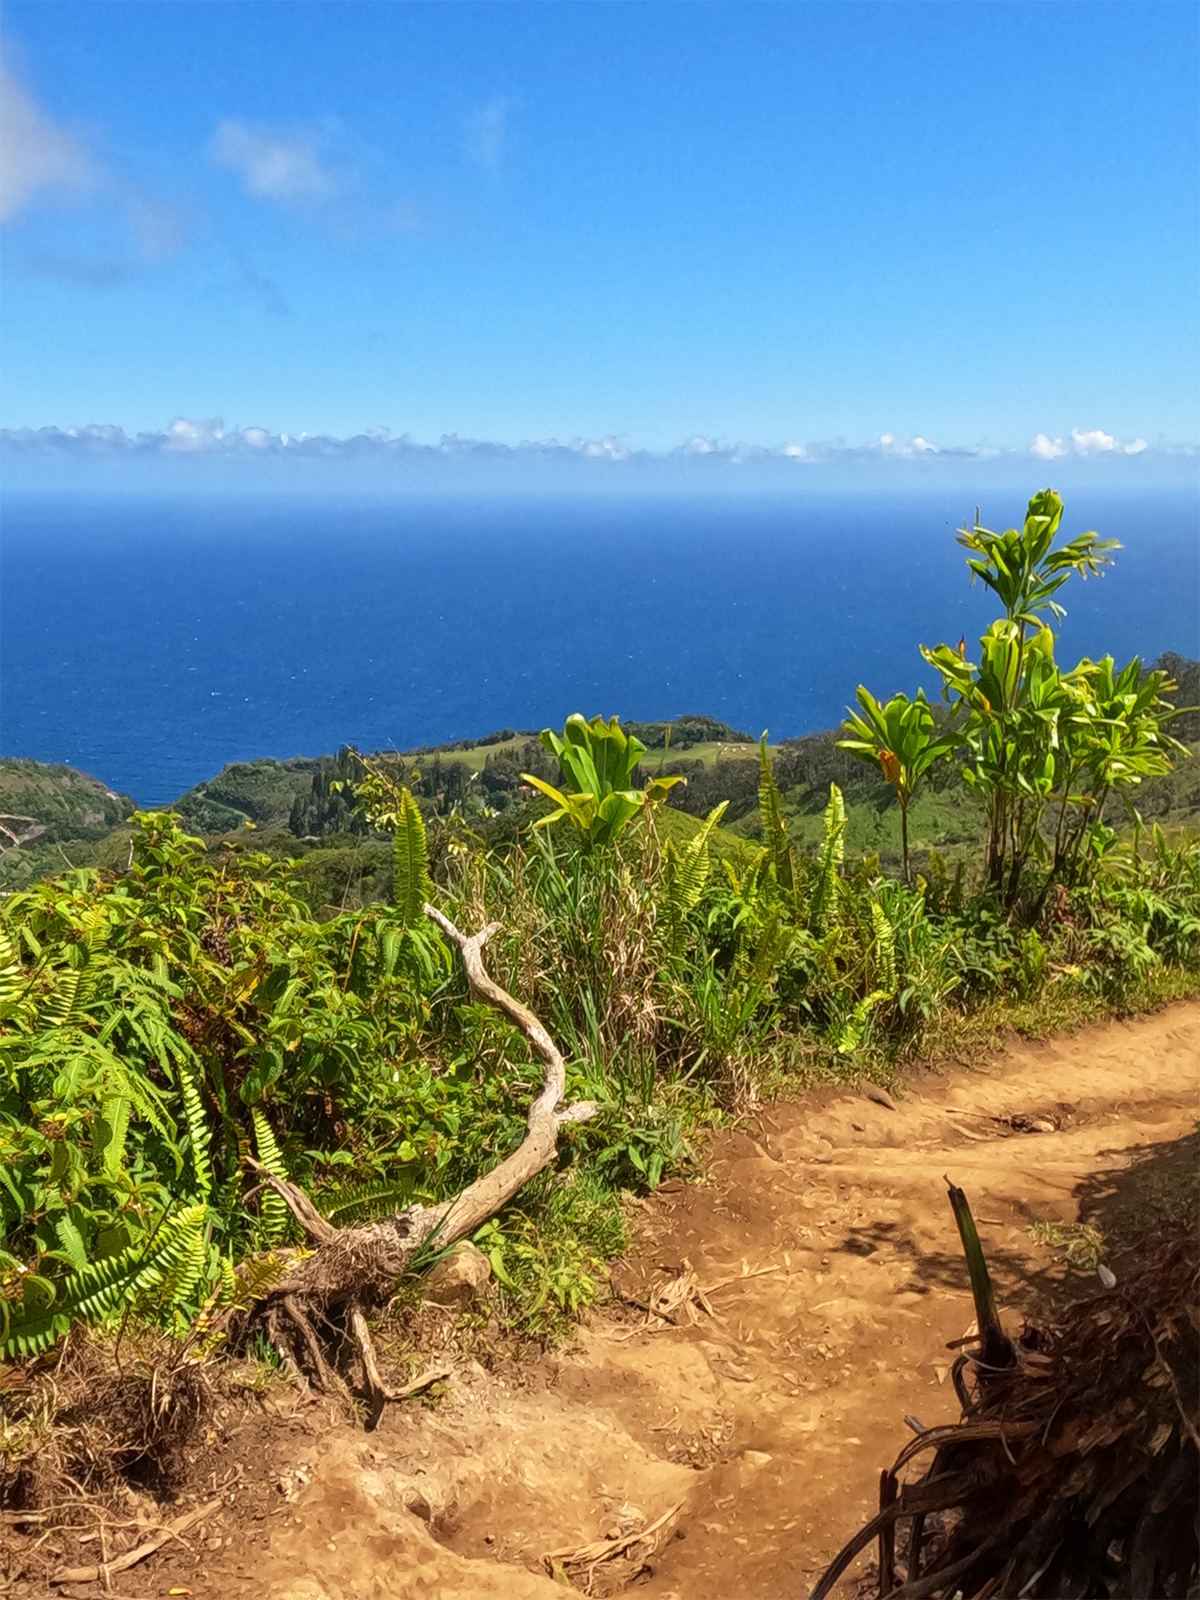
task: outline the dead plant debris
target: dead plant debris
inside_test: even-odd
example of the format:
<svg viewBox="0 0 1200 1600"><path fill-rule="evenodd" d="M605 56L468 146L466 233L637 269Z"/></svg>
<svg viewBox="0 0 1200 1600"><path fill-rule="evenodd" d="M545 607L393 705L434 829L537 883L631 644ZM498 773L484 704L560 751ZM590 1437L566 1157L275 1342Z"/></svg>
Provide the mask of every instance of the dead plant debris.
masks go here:
<svg viewBox="0 0 1200 1600"><path fill-rule="evenodd" d="M878 1540L878 1576L869 1593L892 1600L962 1596L962 1600L1010 1596L1173 1600L1193 1593L1200 1565L1195 1516L1195 1488L1200 1465L1200 1269L1190 1226L1156 1250L1140 1269L1093 1299L1076 1303L1053 1327L1026 1329L1008 1369L984 1368L976 1353L957 1358L955 1376L966 1405L960 1424L926 1431L908 1444L881 1480L879 1514L847 1543L813 1590L810 1600L825 1600L854 1558ZM932 1448L935 1459L921 1478L900 1485L908 1463ZM906 1575L898 1578L899 1527L905 1526ZM959 1376L966 1371L975 1379L973 1395Z"/></svg>

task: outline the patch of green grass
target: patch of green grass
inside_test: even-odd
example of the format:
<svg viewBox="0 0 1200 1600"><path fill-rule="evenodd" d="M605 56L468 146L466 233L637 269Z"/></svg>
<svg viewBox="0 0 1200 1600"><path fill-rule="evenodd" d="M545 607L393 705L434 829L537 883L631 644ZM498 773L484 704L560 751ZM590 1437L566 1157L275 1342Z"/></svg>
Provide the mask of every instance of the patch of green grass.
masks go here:
<svg viewBox="0 0 1200 1600"><path fill-rule="evenodd" d="M1094 1272L1105 1251L1105 1237L1098 1227L1084 1223L1069 1223L1061 1221L1042 1221L1029 1224L1027 1231L1037 1242L1046 1248L1058 1252L1069 1266L1086 1273Z"/></svg>
<svg viewBox="0 0 1200 1600"><path fill-rule="evenodd" d="M932 1065L948 1061L970 1064L1004 1051L1007 1036L1014 1033L1036 1042L1117 1018L1154 1012L1169 1004L1200 996L1200 974L1176 968L1158 967L1132 989L1120 1010L1095 991L1073 982L1049 983L1035 999L1025 1001L999 998L979 1006L967 1014L947 1008L921 1035L919 1058Z"/></svg>

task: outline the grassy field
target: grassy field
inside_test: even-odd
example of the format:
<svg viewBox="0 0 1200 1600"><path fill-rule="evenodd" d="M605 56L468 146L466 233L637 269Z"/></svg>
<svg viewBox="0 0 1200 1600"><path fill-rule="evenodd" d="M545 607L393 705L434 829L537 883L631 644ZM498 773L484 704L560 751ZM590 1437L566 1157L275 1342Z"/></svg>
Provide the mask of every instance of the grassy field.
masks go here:
<svg viewBox="0 0 1200 1600"><path fill-rule="evenodd" d="M759 746L754 744L708 742L694 745L685 749L659 749L647 751L641 762L641 769L644 774L652 775L675 762L699 762L705 766L712 766L721 760L756 758ZM461 764L475 771L482 771L489 759L502 755L519 759L529 739L527 735L519 735L510 740L466 750L432 752L424 756L415 755L411 758L427 766L438 760L442 765ZM773 757L780 747L768 745L769 751Z"/></svg>

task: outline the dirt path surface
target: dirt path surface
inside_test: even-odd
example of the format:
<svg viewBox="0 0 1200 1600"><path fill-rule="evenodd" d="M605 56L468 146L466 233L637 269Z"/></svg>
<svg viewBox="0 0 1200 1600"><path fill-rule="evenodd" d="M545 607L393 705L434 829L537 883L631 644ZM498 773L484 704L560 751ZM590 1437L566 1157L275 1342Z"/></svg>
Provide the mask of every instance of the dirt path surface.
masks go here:
<svg viewBox="0 0 1200 1600"><path fill-rule="evenodd" d="M1195 1153L1200 1033L1195 1005L1041 1044L1017 1044L983 1069L914 1074L895 1110L849 1091L772 1107L747 1128L715 1139L704 1184L669 1183L633 1210L635 1243L615 1272L630 1321L603 1315L533 1374L500 1376L461 1362L439 1407L390 1407L378 1432L366 1436L313 1407L282 1421L243 1423L210 1456L227 1502L189 1552L163 1553L116 1582L117 1593L148 1598L184 1586L198 1600L462 1600L561 1596L542 1559L552 1553L578 1586L603 1595L632 1584L649 1600L791 1600L802 1595L847 1536L873 1512L879 1473L906 1439L905 1412L930 1425L957 1417L946 1346L971 1328L972 1306L942 1173L968 1192L1007 1317L1016 1321L1090 1285L1027 1230L1030 1222L1092 1222L1109 1240L1104 1259L1119 1276ZM657 1532L594 1564L569 1557L591 1541L618 1542L666 1516ZM652 1325L628 1303L682 1295L694 1281L704 1293Z"/></svg>

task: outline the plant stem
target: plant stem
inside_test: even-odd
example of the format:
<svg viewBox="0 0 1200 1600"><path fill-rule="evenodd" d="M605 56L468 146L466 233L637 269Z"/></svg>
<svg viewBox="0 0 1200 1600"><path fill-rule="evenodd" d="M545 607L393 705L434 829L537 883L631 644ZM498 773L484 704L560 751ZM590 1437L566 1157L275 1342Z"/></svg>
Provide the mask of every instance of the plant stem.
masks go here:
<svg viewBox="0 0 1200 1600"><path fill-rule="evenodd" d="M947 1177L948 1194L967 1262L981 1343L980 1358L985 1367L1005 1368L1013 1365L1015 1354L1011 1341L1003 1334L989 1273L969 1204L963 1191L949 1182Z"/></svg>

